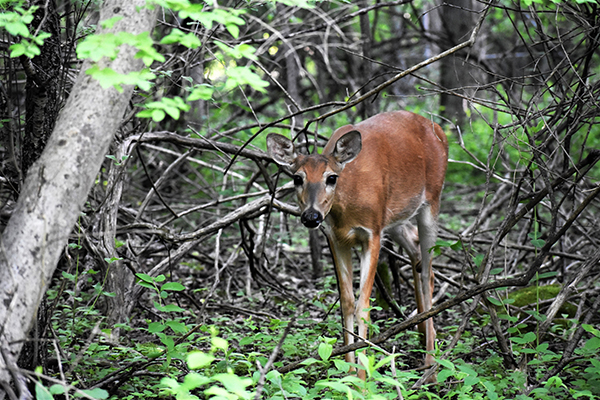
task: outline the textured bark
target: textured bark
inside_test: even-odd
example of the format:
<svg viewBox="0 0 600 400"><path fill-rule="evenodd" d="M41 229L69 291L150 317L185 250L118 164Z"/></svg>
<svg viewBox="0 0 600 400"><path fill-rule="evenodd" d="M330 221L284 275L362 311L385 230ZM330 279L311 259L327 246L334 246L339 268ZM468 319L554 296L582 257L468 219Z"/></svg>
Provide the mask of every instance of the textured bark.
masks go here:
<svg viewBox="0 0 600 400"><path fill-rule="evenodd" d="M54 130L42 155L30 168L15 210L0 240L0 346L2 353L0 360L0 383L5 384L11 379L6 365L13 365L18 355L35 318L36 311L54 272L59 257L97 175L109 145L125 111L133 91L133 87L125 87L122 93L113 88L103 89L98 82L84 72L91 65L85 62L65 107L60 114ZM155 21L155 12L144 8L145 0L106 0L101 9L101 21L117 16L123 17L109 30L100 29L98 33L126 31L136 34L151 30ZM109 67L121 73L127 73L142 68L141 60L133 59L137 49L124 46L114 60L101 60L100 67ZM0 388L0 399L4 395Z"/></svg>
<svg viewBox="0 0 600 400"><path fill-rule="evenodd" d="M440 8L440 16L442 28L441 35L445 40L445 44L450 47L467 40L474 24L474 20L471 10L473 6L472 0L450 0L446 2L446 6ZM453 90L473 83L473 79L467 74L464 63L466 58L464 54L456 54L445 58L441 62L441 71L440 82L442 87ZM444 109L444 115L448 118L456 121L461 125L464 121L466 114L463 105L463 99L448 93L441 93L441 104Z"/></svg>
<svg viewBox="0 0 600 400"><path fill-rule="evenodd" d="M23 149L22 170L24 174L40 156L53 130L60 106L59 95L59 77L61 64L60 49L60 26L54 1L38 0L32 2L32 6L40 6L34 14L33 30L39 29L53 35L46 39L41 49L41 54L31 60L25 56L20 57L27 75L26 94L26 115L25 134L23 142Z"/></svg>

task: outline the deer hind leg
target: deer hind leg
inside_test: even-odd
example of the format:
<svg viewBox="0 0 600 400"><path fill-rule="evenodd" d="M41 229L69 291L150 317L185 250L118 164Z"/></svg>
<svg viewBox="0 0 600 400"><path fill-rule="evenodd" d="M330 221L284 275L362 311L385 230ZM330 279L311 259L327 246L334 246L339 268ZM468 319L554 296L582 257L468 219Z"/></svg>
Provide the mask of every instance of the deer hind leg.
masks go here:
<svg viewBox="0 0 600 400"><path fill-rule="evenodd" d="M421 254L418 232L417 228L408 222L401 225L396 226L390 233L391 238L401 246L406 251L411 262L413 274L415 295L417 308L417 312L420 313L425 310L425 305L423 297L423 292L421 280L421 269L422 271ZM425 322L418 324L418 330L423 336L425 342L426 344L426 323Z"/></svg>
<svg viewBox="0 0 600 400"><path fill-rule="evenodd" d="M424 260L422 249L422 243L419 239L420 235L416 227L407 222L401 225L396 226L390 233L391 238L400 245L407 252L411 262L415 289L415 298L417 305L417 312L421 313L431 308L431 296L427 302L427 293L431 294L433 291L433 273L431 270L431 256ZM428 351L434 350L435 332L433 325L433 319L419 323L418 328L422 336L425 347ZM425 365L431 365L434 358L430 355L425 355ZM425 291L425 285L430 289ZM423 282L429 282L427 285ZM434 245L432 244L428 249Z"/></svg>
<svg viewBox="0 0 600 400"><path fill-rule="evenodd" d="M430 205L424 205L420 210L417 216L419 239L421 251L421 267L420 276L421 294L423 306L423 310L419 310L419 312L431 310L432 304L434 285L434 274L432 268L432 257L430 250L435 244L437 233L437 222ZM433 364L434 360L431 354L434 350L436 333L433 322L433 318L424 321L425 329L425 339L426 349L428 353L425 358L425 365L429 365Z"/></svg>

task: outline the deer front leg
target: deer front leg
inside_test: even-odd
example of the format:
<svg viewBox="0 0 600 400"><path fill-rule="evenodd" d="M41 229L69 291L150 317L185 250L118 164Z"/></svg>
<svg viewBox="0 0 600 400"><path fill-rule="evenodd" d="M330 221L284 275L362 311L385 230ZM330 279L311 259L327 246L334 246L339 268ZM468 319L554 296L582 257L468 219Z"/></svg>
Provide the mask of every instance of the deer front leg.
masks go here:
<svg viewBox="0 0 600 400"><path fill-rule="evenodd" d="M372 235L367 244L363 246L363 250L361 258L360 271L360 283L359 296L356 305L355 313L357 321L359 337L364 340L368 339L368 323L370 319L370 313L368 310L370 306L370 298L375 277L381 244L379 235ZM366 371L361 369L357 375L364 380L366 376Z"/></svg>
<svg viewBox="0 0 600 400"><path fill-rule="evenodd" d="M340 298L340 302L342 313L342 321L344 329L343 335L344 339L344 345L348 345L354 343L354 337L352 334L354 331L354 307L355 299L353 289L353 280L352 257L351 248L340 244L334 237L327 235L333 258L337 279ZM345 356L346 361L353 364L356 362L354 352L348 352Z"/></svg>

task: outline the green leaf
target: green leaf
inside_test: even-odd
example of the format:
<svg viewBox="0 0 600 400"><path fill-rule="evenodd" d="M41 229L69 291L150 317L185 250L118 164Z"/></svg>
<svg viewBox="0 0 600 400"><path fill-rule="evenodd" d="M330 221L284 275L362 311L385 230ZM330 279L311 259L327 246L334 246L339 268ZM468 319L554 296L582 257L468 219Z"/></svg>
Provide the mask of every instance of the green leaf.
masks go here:
<svg viewBox="0 0 600 400"><path fill-rule="evenodd" d="M208 377L195 372L189 372L184 378L184 382L183 386L188 390L192 390L198 388L211 382L213 380ZM198 397L193 396L189 399L196 398Z"/></svg>
<svg viewBox="0 0 600 400"><path fill-rule="evenodd" d="M187 34L176 28L175 28L166 36L159 42L162 44L171 44L176 43L184 46L191 49L195 49L201 45L201 41L197 36L192 33L187 33Z"/></svg>
<svg viewBox="0 0 600 400"><path fill-rule="evenodd" d="M38 35L34 37L31 38L34 42L36 44L39 46L43 46L45 39L50 38L52 35L49 33L45 33L47 32L40 31Z"/></svg>
<svg viewBox="0 0 600 400"><path fill-rule="evenodd" d="M248 85L257 91L265 93L266 91L265 87L269 86L269 83L263 80L248 67L235 67L225 70L228 77L225 87L226 90L230 90L238 86Z"/></svg>
<svg viewBox="0 0 600 400"><path fill-rule="evenodd" d="M529 332L527 333L521 337L511 337L511 341L512 341L518 344L525 344L530 343L536 341L537 337L537 335L533 332Z"/></svg>
<svg viewBox="0 0 600 400"><path fill-rule="evenodd" d="M321 342L323 343L320 343L318 349L318 353L321 358L323 361L327 361L330 357L332 353L333 346L331 344L325 343Z"/></svg>
<svg viewBox="0 0 600 400"><path fill-rule="evenodd" d="M582 324L582 328L586 331L596 336L596 337L600 337L600 330L596 329L594 326L587 324Z"/></svg>
<svg viewBox="0 0 600 400"><path fill-rule="evenodd" d="M593 337L586 341L584 348L585 349L588 351L595 351L599 349L600 349L600 338L598 337Z"/></svg>
<svg viewBox="0 0 600 400"><path fill-rule="evenodd" d="M161 322L152 322L148 324L148 331L151 333L156 333L164 331L167 327L166 325Z"/></svg>
<svg viewBox="0 0 600 400"><path fill-rule="evenodd" d="M190 352L187 356L187 361L189 369L197 369L206 367L212 363L215 359L215 357L209 354L203 352L197 351L193 351L195 352Z"/></svg>
<svg viewBox="0 0 600 400"><path fill-rule="evenodd" d="M29 38L30 34L27 26L22 19L16 19L19 18L18 14L14 13L14 17L11 21L7 22L3 25L6 30L13 36L20 36L24 38Z"/></svg>
<svg viewBox="0 0 600 400"><path fill-rule="evenodd" d="M15 58L20 57L20 56L25 54L26 50L26 47L22 44L24 43L15 43L8 47L11 51L10 56L11 58Z"/></svg>
<svg viewBox="0 0 600 400"><path fill-rule="evenodd" d="M213 376L212 378L217 381L223 384L229 392L234 393L243 398L247 387L253 383L251 378L240 377L232 373L221 373Z"/></svg>
<svg viewBox="0 0 600 400"><path fill-rule="evenodd" d="M213 351L222 350L226 352L228 348L228 341L224 339L216 336L211 338L211 343Z"/></svg>
<svg viewBox="0 0 600 400"><path fill-rule="evenodd" d="M533 239L535 240L531 240L532 245L537 248L543 248L546 243L546 241L541 239Z"/></svg>
<svg viewBox="0 0 600 400"><path fill-rule="evenodd" d="M445 380L454 375L454 371L447 369L442 369L437 375L437 382L440 383L444 382Z"/></svg>
<svg viewBox="0 0 600 400"><path fill-rule="evenodd" d="M167 282L161 286L161 290L168 291L166 290L175 291L181 291L185 290L185 288L181 283L177 282Z"/></svg>
<svg viewBox="0 0 600 400"><path fill-rule="evenodd" d="M153 281L154 281L152 277L146 274L142 273L136 273L135 276L142 281L149 283L153 283Z"/></svg>
<svg viewBox="0 0 600 400"><path fill-rule="evenodd" d="M162 343L165 344L165 345L169 351L173 349L174 347L174 339L170 336L167 335L163 333L157 333L157 335Z"/></svg>
<svg viewBox="0 0 600 400"><path fill-rule="evenodd" d="M314 358L310 357L301 362L301 365L305 365L308 366L320 362Z"/></svg>
<svg viewBox="0 0 600 400"><path fill-rule="evenodd" d="M94 65L86 70L86 74L91 76L98 81L100 85L104 88L114 87L117 91L122 92L123 90L122 85L131 85L140 87L140 89L148 91L153 84L149 81L157 77L148 70L134 71L127 74L121 74L110 68L100 68L96 63Z"/></svg>
<svg viewBox="0 0 600 400"><path fill-rule="evenodd" d="M32 58L41 54L41 51L37 45L26 40L21 41L23 42L13 44L8 48L11 50L10 57L15 58L25 54L28 58Z"/></svg>
<svg viewBox="0 0 600 400"><path fill-rule="evenodd" d="M231 24L226 24L225 26L229 33L236 39L239 37L239 27L235 24L229 23Z"/></svg>
<svg viewBox="0 0 600 400"><path fill-rule="evenodd" d="M490 303L494 305L499 307L502 306L502 302L490 296L487 299Z"/></svg>
<svg viewBox="0 0 600 400"><path fill-rule="evenodd" d="M53 384L49 389L49 390L52 395L59 394L63 394L67 392L68 390L64 385L60 384Z"/></svg>
<svg viewBox="0 0 600 400"><path fill-rule="evenodd" d="M77 45L76 52L78 59L89 59L96 62L105 57L112 59L116 58L119 52L118 46L122 43L118 36L109 32L104 34L95 34L87 36L84 40Z"/></svg>
<svg viewBox="0 0 600 400"><path fill-rule="evenodd" d="M183 334L188 332L188 330L185 324L181 322L177 321L166 321L165 325L166 325L172 329L175 333Z"/></svg>
<svg viewBox="0 0 600 400"><path fill-rule="evenodd" d="M41 383L36 381L35 384L36 399L41 400L53 400L53 397L49 390L42 385Z"/></svg>
<svg viewBox="0 0 600 400"><path fill-rule="evenodd" d="M100 388L96 388L94 389L86 390L82 390L82 392L93 398L98 399L106 399L109 397L109 393L105 390ZM84 396L78 393L75 393L74 397L82 397Z"/></svg>
<svg viewBox="0 0 600 400"><path fill-rule="evenodd" d="M215 88L209 85L206 84L196 85L193 89L190 94L185 101L190 102L200 100L206 101L211 99L214 92Z"/></svg>
<svg viewBox="0 0 600 400"><path fill-rule="evenodd" d="M453 363L449 360L445 359L442 359L438 360L439 364L446 368L447 369L454 371L455 367Z"/></svg>
<svg viewBox="0 0 600 400"><path fill-rule="evenodd" d="M351 397L350 393L354 392L350 387L340 382L332 381L319 381L314 385L322 387L328 387L339 392L350 395Z"/></svg>
<svg viewBox="0 0 600 400"><path fill-rule="evenodd" d="M479 383L480 379L479 377L471 375L469 375L464 378L464 384L469 386L473 386Z"/></svg>
<svg viewBox="0 0 600 400"><path fill-rule="evenodd" d="M67 271L62 271L62 274L63 278L67 279L72 282L76 281L75 280L75 275L65 272Z"/></svg>
<svg viewBox="0 0 600 400"><path fill-rule="evenodd" d="M154 307L158 310L162 312L183 312L186 310L174 304L161 305L157 302L155 301L154 303Z"/></svg>

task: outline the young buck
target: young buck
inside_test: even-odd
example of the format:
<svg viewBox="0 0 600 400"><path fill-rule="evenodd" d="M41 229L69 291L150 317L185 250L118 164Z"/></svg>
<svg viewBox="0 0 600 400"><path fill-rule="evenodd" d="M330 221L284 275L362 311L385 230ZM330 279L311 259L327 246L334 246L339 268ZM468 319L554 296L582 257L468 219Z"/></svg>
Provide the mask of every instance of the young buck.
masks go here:
<svg viewBox="0 0 600 400"><path fill-rule="evenodd" d="M436 224L448 158L447 138L441 128L430 120L407 111L399 111L379 114L356 125L347 125L336 130L321 154L302 155L298 153L292 142L282 135L272 134L267 135L268 153L276 163L292 172L301 211L301 222L310 229L318 228L324 220L328 223L324 227L333 257L338 281L344 328L344 344L354 343L354 319L356 318L359 338L367 338L368 308L379 256L382 236L387 235L406 250L412 263L418 313L431 309L434 278L432 270L430 250L435 244L437 229ZM353 286L352 247L360 247L360 287L356 304ZM426 351L434 351L435 332L432 318L419 325L419 331L425 335ZM354 363L355 357L353 352L346 354L346 361ZM425 358L425 365L433 364L433 358L429 352ZM408 221L415 216L419 232ZM364 377L364 371L359 371L359 376Z"/></svg>

